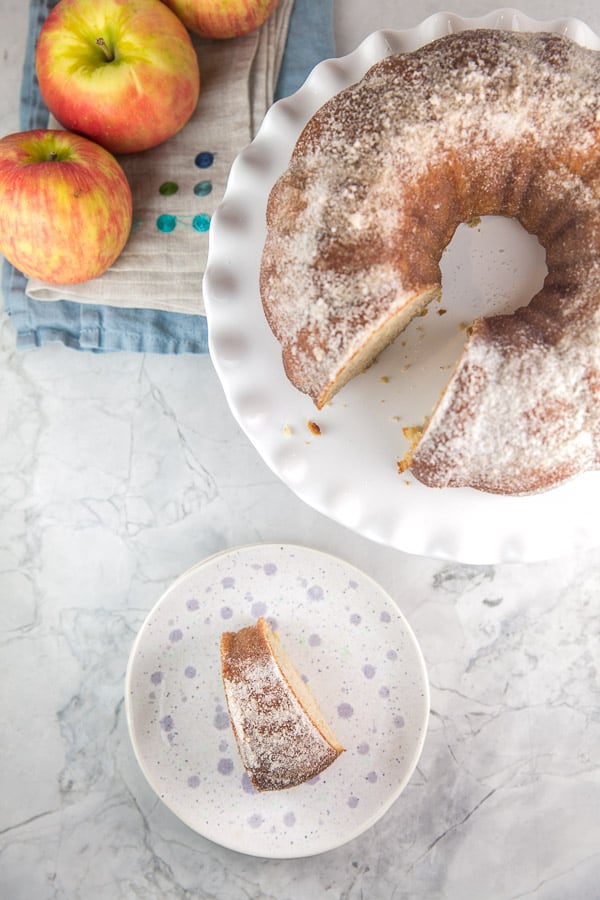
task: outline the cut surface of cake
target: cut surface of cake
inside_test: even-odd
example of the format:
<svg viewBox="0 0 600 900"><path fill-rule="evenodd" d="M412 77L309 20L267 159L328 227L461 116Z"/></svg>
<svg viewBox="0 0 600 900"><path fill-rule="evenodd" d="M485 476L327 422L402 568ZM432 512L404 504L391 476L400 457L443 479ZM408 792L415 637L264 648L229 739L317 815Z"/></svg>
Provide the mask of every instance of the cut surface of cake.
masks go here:
<svg viewBox="0 0 600 900"><path fill-rule="evenodd" d="M226 632L222 635L220 650L223 682L230 720L243 763L253 785L259 791L279 790L302 784L319 774L336 760L344 750L324 718L313 695L297 671L268 622L261 616L256 624L234 632Z"/></svg>

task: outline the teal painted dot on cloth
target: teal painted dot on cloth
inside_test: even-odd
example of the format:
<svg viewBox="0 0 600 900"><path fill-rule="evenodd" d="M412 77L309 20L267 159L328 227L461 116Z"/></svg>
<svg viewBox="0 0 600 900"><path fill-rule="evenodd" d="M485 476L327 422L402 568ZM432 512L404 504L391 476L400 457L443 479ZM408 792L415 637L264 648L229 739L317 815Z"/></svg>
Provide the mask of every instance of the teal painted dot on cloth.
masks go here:
<svg viewBox="0 0 600 900"><path fill-rule="evenodd" d="M156 225L159 231L166 233L172 232L175 228L177 223L176 217L172 215L167 214L163 214L158 217L156 221Z"/></svg>
<svg viewBox="0 0 600 900"><path fill-rule="evenodd" d="M194 216L192 222L193 229L199 232L205 232L209 230L210 224L210 216L206 214L201 214Z"/></svg>
<svg viewBox="0 0 600 900"><path fill-rule="evenodd" d="M179 189L178 183L171 181L166 181L160 185L159 189L159 193L164 196L169 196L173 195L177 193Z"/></svg>
<svg viewBox="0 0 600 900"><path fill-rule="evenodd" d="M208 180L204 180L194 185L193 191L196 196L206 196L212 192L212 183Z"/></svg>
<svg viewBox="0 0 600 900"><path fill-rule="evenodd" d="M209 151L202 151L196 155L194 162L198 168L209 168L213 164L214 158L214 154Z"/></svg>

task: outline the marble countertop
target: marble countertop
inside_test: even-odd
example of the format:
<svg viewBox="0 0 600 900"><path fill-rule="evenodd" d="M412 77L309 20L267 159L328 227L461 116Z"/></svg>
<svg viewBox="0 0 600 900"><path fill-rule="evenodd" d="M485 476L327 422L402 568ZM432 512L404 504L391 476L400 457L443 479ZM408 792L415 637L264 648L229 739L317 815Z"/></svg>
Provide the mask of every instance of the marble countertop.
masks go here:
<svg viewBox="0 0 600 900"><path fill-rule="evenodd" d="M472 566L413 556L369 542L308 508L274 477L234 422L209 358L80 354L57 346L17 353L9 323L0 321L0 662L3 728L0 733L0 896L14 900L80 900L217 898L226 900L326 898L416 900L596 900L600 895L600 549L535 564ZM148 611L172 581L196 562L227 547L265 541L298 543L334 553L370 574L395 598L417 635L427 663L431 690L430 725L420 763L403 794L381 820L352 843L308 860L264 860L226 850L189 830L155 796L137 765L128 734L123 701L125 667L133 640ZM376 27L408 27L445 5L431 2L405 9L395 1L340 0L336 5L336 36L343 53ZM26 4L11 0L0 7L1 133L16 130L19 78L27 24ZM593 2L539 3L520 4L532 16L577 15L600 32L600 10ZM471 16L495 8L489 3L464 2L455 11Z"/></svg>

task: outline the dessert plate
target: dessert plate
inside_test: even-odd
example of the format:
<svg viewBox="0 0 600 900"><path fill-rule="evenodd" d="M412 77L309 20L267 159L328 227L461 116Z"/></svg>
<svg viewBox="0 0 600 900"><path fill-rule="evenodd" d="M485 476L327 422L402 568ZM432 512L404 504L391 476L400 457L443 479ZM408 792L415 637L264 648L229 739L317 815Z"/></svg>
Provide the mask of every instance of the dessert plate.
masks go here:
<svg viewBox="0 0 600 900"><path fill-rule="evenodd" d="M147 617L133 645L127 669L125 699L127 719L135 754L151 787L170 810L195 831L221 845L254 856L284 858L308 856L332 849L358 836L377 821L399 796L415 769L424 742L429 714L429 690L424 661L412 630L388 594L369 577L340 559L301 546L266 544L230 549L193 567L169 588ZM235 631L255 622L263 614L278 632L289 655L308 684L346 752L316 779L289 790L257 793L245 773L228 718L220 668L220 639L223 631Z"/></svg>
<svg viewBox="0 0 600 900"><path fill-rule="evenodd" d="M515 221L491 217L472 227L460 227L443 259L443 301L413 322L368 371L349 384L321 412L286 380L279 347L264 317L259 290L259 268L265 233L265 209L271 186L286 167L299 132L318 107L335 93L359 79L373 63L391 53L410 51L450 31L478 27L561 32L592 48L600 49L600 39L577 18L542 23L509 8L473 20L439 12L412 30L375 32L350 55L318 64L299 92L275 104L269 111L255 140L241 153L232 167L224 199L213 219L204 285L211 356L233 415L269 467L308 505L370 539L409 552L470 563L523 562L550 558L598 545L600 532L594 525L600 498L600 473L587 473L546 493L525 497L500 497L468 489L428 489L407 473L398 474L397 462L409 447L402 428L417 425L430 412L462 347L465 324L481 313L507 311L528 302L542 282L546 271L543 250Z"/></svg>

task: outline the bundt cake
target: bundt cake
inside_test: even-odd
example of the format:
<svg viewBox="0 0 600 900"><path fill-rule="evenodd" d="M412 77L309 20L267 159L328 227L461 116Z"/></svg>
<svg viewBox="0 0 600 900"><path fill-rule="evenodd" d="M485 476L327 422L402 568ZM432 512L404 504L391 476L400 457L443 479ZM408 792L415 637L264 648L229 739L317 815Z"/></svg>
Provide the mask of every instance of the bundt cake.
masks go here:
<svg viewBox="0 0 600 900"><path fill-rule="evenodd" d="M254 787L259 791L279 790L301 784L321 773L344 751L322 715L312 694L289 659L276 634L262 616L255 625L246 627L237 632L227 632L222 635L221 644L222 677L230 720L243 763Z"/></svg>
<svg viewBox="0 0 600 900"><path fill-rule="evenodd" d="M544 489L600 464L600 54L557 34L476 29L447 35L411 53L390 56L375 64L358 83L337 94L312 117L298 139L289 167L274 185L268 201L266 238L261 265L260 286L265 315L282 348L285 370L292 383L322 407L350 379L363 370L441 290L440 258L459 224L489 214L515 217L545 248L548 273L541 292L513 314L477 319L469 329L466 345L446 388L402 464L428 486L467 486L503 494L524 494Z"/></svg>

